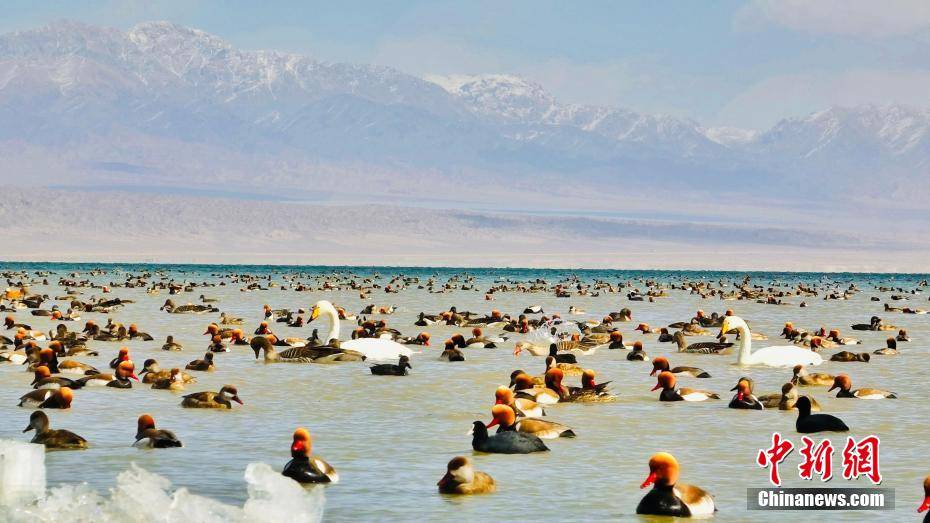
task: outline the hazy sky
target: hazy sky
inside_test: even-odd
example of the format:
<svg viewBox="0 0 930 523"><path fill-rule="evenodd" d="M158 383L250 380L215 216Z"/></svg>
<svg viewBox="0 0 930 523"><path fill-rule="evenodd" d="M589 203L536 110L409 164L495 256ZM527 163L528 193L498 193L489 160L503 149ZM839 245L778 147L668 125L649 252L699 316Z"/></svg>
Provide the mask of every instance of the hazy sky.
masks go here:
<svg viewBox="0 0 930 523"><path fill-rule="evenodd" d="M612 105L689 117L708 124L763 128L786 116L802 115L832 105L893 102L925 106L930 102L930 0L767 0L703 2L601 1L568 2L479 0L465 2L432 0L355 2L176 0L149 2L139 0L63 1L6 0L0 6L0 32L26 29L64 18L125 29L139 21L166 20L203 29L244 48L294 51L321 59L390 65L412 74L515 73L539 82L564 101Z"/></svg>

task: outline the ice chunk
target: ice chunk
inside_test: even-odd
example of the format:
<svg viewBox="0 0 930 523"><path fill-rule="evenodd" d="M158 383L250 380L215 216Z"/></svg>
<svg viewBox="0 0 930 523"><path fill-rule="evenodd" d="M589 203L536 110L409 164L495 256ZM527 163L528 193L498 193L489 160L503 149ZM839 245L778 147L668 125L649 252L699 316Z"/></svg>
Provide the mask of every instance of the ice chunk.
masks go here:
<svg viewBox="0 0 930 523"><path fill-rule="evenodd" d="M33 501L44 495L46 485L45 464L45 446L11 440L0 440L0 505L14 505Z"/></svg>
<svg viewBox="0 0 930 523"><path fill-rule="evenodd" d="M250 464L245 472L249 498L242 508L191 493L185 487L173 491L169 480L132 464L130 469L118 475L116 485L110 489L109 496L103 496L86 484L64 485L45 492L44 447L19 443L20 446L40 448L39 463L32 462L29 469L41 477L41 489L30 491L29 495L0 503L0 521L14 523L39 521L53 523L65 519L77 523L106 523L110 522L167 523L194 521L201 523L257 523L287 521L317 522L322 519L324 500L322 488L307 489L282 475L263 462ZM31 449L18 449L11 453L26 456Z"/></svg>
<svg viewBox="0 0 930 523"><path fill-rule="evenodd" d="M273 470L269 465L262 463L253 463L246 466L245 479L248 484L249 499L245 502L244 509L246 520L260 522L297 521L317 522L322 519L324 500L323 487L313 487L307 488Z"/></svg>

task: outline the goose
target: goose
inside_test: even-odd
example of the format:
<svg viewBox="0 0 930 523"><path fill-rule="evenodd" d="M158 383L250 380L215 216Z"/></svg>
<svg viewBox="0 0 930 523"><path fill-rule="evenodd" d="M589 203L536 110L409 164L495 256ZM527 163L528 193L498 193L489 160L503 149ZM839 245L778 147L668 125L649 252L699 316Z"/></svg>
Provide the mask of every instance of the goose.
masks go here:
<svg viewBox="0 0 930 523"><path fill-rule="evenodd" d="M762 348L753 353L751 347L751 332L744 320L737 316L725 316L720 332L725 333L733 329L738 330L740 337L740 346L736 364L745 365L792 366L800 364L805 365L820 365L823 361L823 357L807 349L795 346L775 346Z"/></svg>
<svg viewBox="0 0 930 523"><path fill-rule="evenodd" d="M525 350L534 356L545 356L549 354L549 348L545 346L532 343L532 342L523 340L516 343L514 348L513 355L517 356Z"/></svg>
<svg viewBox="0 0 930 523"><path fill-rule="evenodd" d="M445 494L466 495L491 493L496 490L494 479L486 473L474 470L471 460L467 457L457 456L448 463L446 473L437 484L440 493Z"/></svg>
<svg viewBox="0 0 930 523"><path fill-rule="evenodd" d="M34 429L36 433L32 439L31 443L44 445L47 450L79 450L86 449L88 446L86 439L72 432L60 429L56 430L50 428L50 424L48 416L43 411L36 411L31 414L29 423L22 432L24 433Z"/></svg>
<svg viewBox="0 0 930 523"><path fill-rule="evenodd" d="M264 336L255 336L250 340L250 345L255 354L255 359L259 358L261 352L264 351L264 363L280 362L295 363L329 363L337 361L361 361L366 358L360 353L329 345L311 347L309 346L292 347L277 353L271 338Z"/></svg>
<svg viewBox="0 0 930 523"><path fill-rule="evenodd" d="M728 352L728 349L734 344L727 342L700 342L688 344L682 331L676 331L673 336L673 339L676 343L678 347L678 352L682 353L705 354L723 354Z"/></svg>
<svg viewBox="0 0 930 523"><path fill-rule="evenodd" d="M370 359L379 360L389 360L396 359L403 355L410 357L414 352L407 347L392 340L381 338L360 338L339 343L341 348L355 351ZM309 323L322 316L328 322L329 332L329 339L339 339L340 327L338 313L335 308L329 301L321 300L314 305L311 312Z"/></svg>
<svg viewBox="0 0 930 523"><path fill-rule="evenodd" d="M651 456L649 462L650 473L639 488L645 488L653 484L652 490L643 497L636 509L636 514L682 517L704 517L713 515L717 510L712 496L701 488L691 485L677 483L679 475L679 465L677 461L670 453L660 452Z"/></svg>

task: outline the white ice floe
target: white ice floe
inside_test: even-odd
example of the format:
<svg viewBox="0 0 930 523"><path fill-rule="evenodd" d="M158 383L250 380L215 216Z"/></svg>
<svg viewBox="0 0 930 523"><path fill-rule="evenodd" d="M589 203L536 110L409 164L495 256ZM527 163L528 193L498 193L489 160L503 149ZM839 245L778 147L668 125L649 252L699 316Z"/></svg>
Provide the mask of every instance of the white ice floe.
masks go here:
<svg viewBox="0 0 930 523"><path fill-rule="evenodd" d="M242 508L191 493L185 488L172 489L169 480L135 465L118 475L116 485L105 496L85 483L66 485L45 490L44 447L0 439L0 522L53 522L65 520L78 523L88 522L200 522L204 523L301 521L316 522L321 521L325 499L321 488L307 489L277 472L265 463L250 463L244 473L249 496Z"/></svg>

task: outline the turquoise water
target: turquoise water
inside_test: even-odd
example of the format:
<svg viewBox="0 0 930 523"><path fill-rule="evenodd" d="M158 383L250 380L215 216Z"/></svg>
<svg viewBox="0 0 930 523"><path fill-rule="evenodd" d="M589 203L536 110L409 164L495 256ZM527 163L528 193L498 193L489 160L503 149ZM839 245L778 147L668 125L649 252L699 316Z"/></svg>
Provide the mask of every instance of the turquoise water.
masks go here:
<svg viewBox="0 0 930 523"><path fill-rule="evenodd" d="M468 431L474 419L488 420L494 390L516 367L541 373L543 358L512 356L513 337L499 350L469 349L464 364L440 362L435 347L414 356L412 375L402 378L372 377L365 364L315 365L258 364L248 347L216 356L218 369L185 391L215 390L225 383L236 384L246 405L231 412L203 412L179 408L180 395L136 385L132 390L78 390L71 411L50 413L54 427L74 430L92 442L89 451L48 453L46 461L50 486L84 481L102 492L116 485L116 476L134 463L200 495L240 506L247 497L243 473L249 463L264 462L279 470L287 460L291 431L306 425L314 435L314 451L340 470L341 483L325 488L325 519L334 521L483 520L516 517L543 520L633 519L649 455L661 449L674 453L682 465L682 481L699 485L716 495L719 521L780 520L798 513L747 513L745 487L766 487L767 472L754 464L755 454L777 430L799 444L792 413L727 410L725 401L688 405L658 403L648 365L628 362L624 352L601 349L580 363L598 371L598 381L611 380L619 401L602 405L559 405L549 409L550 418L574 427L578 439L551 442L552 453L529 456L474 455L475 466L498 479L498 493L464 500L437 496L435 486L453 455L472 455ZM397 274L439 281L465 273L475 277L477 290L435 294L411 287L396 295L375 291L365 301L353 290L299 292L276 289L240 293L240 284L202 288L177 296L147 294L144 289L115 288L107 297L130 298L136 302L110 314L83 313L81 321L136 323L157 339L127 343L137 364L153 356L167 369L202 356L207 344L203 328L219 315L171 315L157 310L166 299L196 303L201 293L217 298L220 310L246 319L243 330L250 333L261 319L262 305L296 309L326 298L356 313L368 304L398 306L396 314L379 317L408 336L427 329L436 344L464 328L412 325L418 311L435 313L452 307L484 313L493 308L515 315L531 304L566 316L570 304L588 311L575 319L596 319L626 306L633 310L634 323L620 325L627 341L642 340L649 356L667 355L674 365L694 365L708 370L714 378L684 384L716 391L728 400L737 378L750 373L759 393L775 392L790 376L790 370L736 367L733 356L686 355L631 330L640 320L658 326L690 318L698 307L708 312L731 308L771 338L754 346L779 345L777 334L786 320L804 328L837 327L850 336L849 324L867 321L874 313L908 330L912 338L898 357L876 357L869 364L825 363L818 371L851 374L855 386L882 387L898 392L902 399L875 402L835 399L822 388L810 391L826 410L845 419L856 436L881 435L884 485L897 490L898 511L877 513L831 512L828 520L899 520L913 517L928 468L926 377L930 316L885 313L880 310L892 293L875 290L879 285L912 289L927 275L432 268L396 267L294 267L290 266L8 263L1 270L52 271L48 285L32 284L31 292L58 296L57 276L99 269L106 272L89 278L100 283L125 280L125 272L162 271L176 280L217 282L228 273L261 274L282 285L284 275L308 283L329 274L379 275L381 285ZM740 281L748 273L755 285L813 283L841 290L854 283L864 291L846 302L807 298L808 308L798 308L799 298L786 299L793 307L708 299L676 290L653 303L627 301L625 292L558 299L548 293L497 293L493 302L484 301L484 290L495 280L547 280L550 284L573 275L588 284L598 280L638 283L641 278L667 282L698 279ZM10 365L0 366L0 438L21 440L29 411L16 407L17 398L29 389L30 375ZM151 412L160 426L177 431L185 448L150 452L130 448L137 415ZM102 356L77 359L103 367L123 343L91 342ZM856 332L864 344L853 350L871 351L884 345L885 332ZM796 477L796 452L783 468L787 486L811 486ZM54 324L19 310L15 318L47 332ZM271 325L282 336L307 337L316 324L297 329ZM168 333L185 346L183 353L168 353L159 349ZM928 307L926 293L918 293L895 306ZM100 295L98 289L82 288L82 299ZM828 486L869 486L839 479ZM342 322L344 340L353 322ZM832 437L834 446L841 449L844 438Z"/></svg>

